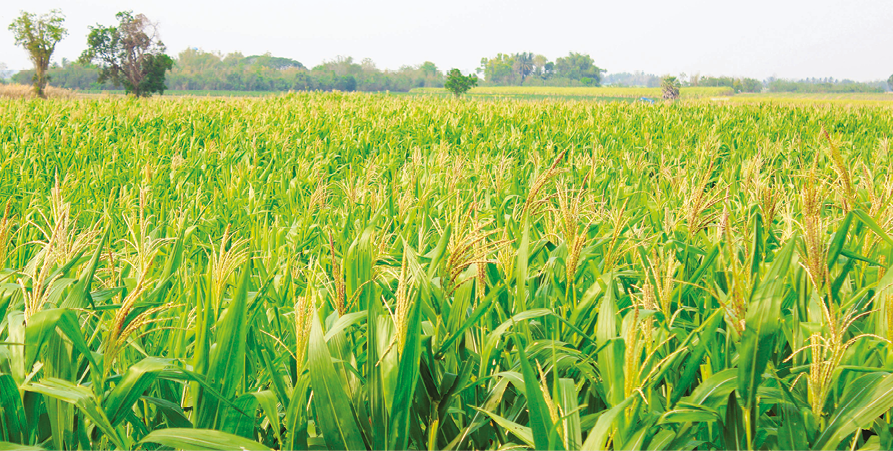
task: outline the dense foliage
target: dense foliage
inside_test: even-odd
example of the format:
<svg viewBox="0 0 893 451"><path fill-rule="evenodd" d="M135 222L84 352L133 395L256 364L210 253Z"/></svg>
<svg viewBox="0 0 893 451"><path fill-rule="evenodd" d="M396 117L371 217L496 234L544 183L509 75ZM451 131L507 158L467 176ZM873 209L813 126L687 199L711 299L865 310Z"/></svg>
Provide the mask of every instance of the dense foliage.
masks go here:
<svg viewBox="0 0 893 451"><path fill-rule="evenodd" d="M786 92L809 93L871 93L884 92L883 82L879 82L863 83L850 80L837 80L829 78L821 79L814 79L794 80L776 79L768 80L766 85L769 92Z"/></svg>
<svg viewBox="0 0 893 451"><path fill-rule="evenodd" d="M460 70L453 68L448 74L444 84L444 88L456 97L458 97L467 92L478 84L478 78L474 73L467 76L463 76Z"/></svg>
<svg viewBox="0 0 893 451"><path fill-rule="evenodd" d="M41 16L23 11L7 28L13 35L16 45L23 47L27 51L34 68L34 72L32 78L33 86L36 96L46 98L45 90L49 80L47 72L55 47L61 39L67 35L67 30L63 27L64 17L59 9L55 9Z"/></svg>
<svg viewBox="0 0 893 451"><path fill-rule="evenodd" d="M380 70L368 58L358 63L351 57L344 58L340 57L309 69L299 62L292 59L273 56L269 54L245 56L239 53L232 53L225 55L203 51L199 49L188 49L179 53L171 70L166 73L165 85L172 90L287 91L406 91L419 87L443 87L444 76L433 63L428 62L415 66L405 66L395 71ZM112 84L100 82L96 68L82 63L63 60L60 66L48 69L55 86L71 89L116 89ZM30 77L31 71L21 71L12 78L19 82Z"/></svg>
<svg viewBox="0 0 893 451"><path fill-rule="evenodd" d="M544 449L891 449L893 301L893 188L890 109L758 105L642 104L575 102L459 101L352 94L296 94L263 100L148 100L6 101L0 109L0 199L9 199L0 228L0 406L0 441L54 448L178 448L489 449L521 447Z"/></svg>
<svg viewBox="0 0 893 451"><path fill-rule="evenodd" d="M603 84L618 87L659 87L661 79L656 75L652 74L648 74L643 71L635 71L631 73L629 72L610 73L604 76L603 80Z"/></svg>
<svg viewBox="0 0 893 451"><path fill-rule="evenodd" d="M87 39L88 46L79 59L82 65L97 65L99 70L98 83L110 82L114 87L123 87L126 93L141 97L147 97L155 93L163 94L165 88L165 73L173 67L173 59L165 54L166 48L158 37L157 24L152 22L143 14L134 15L130 10L116 14L119 24L115 26L106 26L98 25L91 27Z"/></svg>
<svg viewBox="0 0 893 451"><path fill-rule="evenodd" d="M605 70L595 65L593 59L587 54L571 52L566 56L557 58L554 62L548 60L545 56L526 52L511 54L498 53L495 57L481 59L481 63L478 73L482 74L487 85L498 86L599 86Z"/></svg>

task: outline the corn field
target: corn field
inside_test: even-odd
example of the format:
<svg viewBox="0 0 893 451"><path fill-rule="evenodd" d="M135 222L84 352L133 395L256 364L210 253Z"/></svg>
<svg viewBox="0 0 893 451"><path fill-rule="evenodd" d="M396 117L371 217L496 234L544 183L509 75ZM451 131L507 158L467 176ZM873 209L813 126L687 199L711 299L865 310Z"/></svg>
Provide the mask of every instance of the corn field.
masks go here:
<svg viewBox="0 0 893 451"><path fill-rule="evenodd" d="M887 109L769 105L644 104L506 100L495 102L309 92L264 99L95 100L5 101L0 102L0 359L0 449L615 449L892 449L893 395L893 193L892 116Z"/></svg>
<svg viewBox="0 0 893 451"><path fill-rule="evenodd" d="M511 96L539 95L573 97L584 97L630 98L649 97L658 99L663 95L660 87L649 88L645 87L617 87L613 86L595 87L561 87L539 86L484 86L472 88L468 93L472 95L488 95ZM681 98L686 99L708 98L710 97L734 95L734 90L729 87L686 87L681 90ZM425 94L448 94L448 90L441 88L415 88L410 92Z"/></svg>

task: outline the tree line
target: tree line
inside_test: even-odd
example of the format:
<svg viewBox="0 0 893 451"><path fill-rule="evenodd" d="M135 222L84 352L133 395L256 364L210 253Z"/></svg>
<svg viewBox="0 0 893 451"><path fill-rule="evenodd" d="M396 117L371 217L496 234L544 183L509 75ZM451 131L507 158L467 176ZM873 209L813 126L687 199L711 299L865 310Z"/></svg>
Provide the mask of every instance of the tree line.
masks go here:
<svg viewBox="0 0 893 451"><path fill-rule="evenodd" d="M840 80L832 78L810 78L797 80L781 79L771 77L765 80L744 77L687 75L682 73L679 78L680 86L685 87L728 87L739 93L774 92L823 93L871 93L882 92L886 89L893 90L893 75L887 81L859 82L846 79ZM615 86L661 87L662 77L638 71L633 73L625 72L609 74L603 80L604 84Z"/></svg>
<svg viewBox="0 0 893 451"><path fill-rule="evenodd" d="M885 91L884 81L880 81L865 83L846 79L842 80L838 80L830 78L822 79L811 78L809 79L793 80L777 79L772 78L767 80L765 84L767 91L772 92L820 93L876 93ZM893 74L887 82L890 90L893 90Z"/></svg>
<svg viewBox="0 0 893 451"><path fill-rule="evenodd" d="M404 66L397 70L381 70L369 59L357 61L350 57L339 57L311 68L306 67L298 61L268 54L245 56L238 52L223 54L191 48L181 52L173 60L173 67L166 73L165 82L167 89L178 90L280 91L330 90L351 91L406 91L418 87L443 87L444 75L431 61L411 66ZM54 86L68 89L89 90L112 90L120 88L111 83L100 81L95 67L90 64L63 59L61 64L50 67L48 71ZM14 82L27 83L33 75L33 71L22 71L11 77Z"/></svg>
<svg viewBox="0 0 893 451"><path fill-rule="evenodd" d="M525 52L510 54L499 53L494 57L482 58L480 66L475 72L484 76L484 85L556 86L601 86L602 77L606 70L597 66L591 56L587 54L571 52L566 56L557 58L554 62L542 55Z"/></svg>
<svg viewBox="0 0 893 451"><path fill-rule="evenodd" d="M9 27L18 45L26 49L35 68L16 73L12 78L13 82L24 84L32 83L35 91L41 98L50 79L56 87L81 90L106 90L123 88L128 95L145 96L167 90L296 91L318 90L363 91L406 91L419 87L443 87L448 80L443 71L430 61L396 70L380 70L371 59L355 60L351 57L339 57L310 68L295 60L269 54L245 56L238 52L225 54L193 48L186 49L173 58L166 54L166 48L158 36L156 24L143 15L127 11L116 14L118 25L89 27L87 47L77 61L62 59L61 64L50 64L56 44L67 35L61 10L54 10L41 16L24 12ZM528 52L499 54L481 59L474 82L481 85L552 86L666 86L666 78L640 72L605 75L606 70L598 66L589 54L571 52L552 61L543 55ZM771 78L763 81L744 77L717 77L680 74L670 85L688 86L729 87L738 92L798 92L811 93L882 92L888 86L893 91L893 76L885 82L860 83L849 80L821 79L788 80Z"/></svg>

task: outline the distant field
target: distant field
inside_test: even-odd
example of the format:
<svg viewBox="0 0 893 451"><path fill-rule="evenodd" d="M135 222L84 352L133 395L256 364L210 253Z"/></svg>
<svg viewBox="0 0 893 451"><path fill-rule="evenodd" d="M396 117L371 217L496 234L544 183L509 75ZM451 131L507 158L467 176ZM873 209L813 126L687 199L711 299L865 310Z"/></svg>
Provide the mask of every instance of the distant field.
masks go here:
<svg viewBox="0 0 893 451"><path fill-rule="evenodd" d="M866 100L893 101L893 93L888 92L886 93L746 93L738 94L734 97L745 98L768 99L776 99L780 98L787 99L830 100Z"/></svg>
<svg viewBox="0 0 893 451"><path fill-rule="evenodd" d="M475 95L526 96L573 97L584 97L635 98L646 97L656 99L661 98L661 88L625 87L529 87L501 86L499 87L480 87L472 89L468 94ZM727 96L733 94L733 89L724 87L697 87L693 88L681 88L681 98L697 98L717 96ZM410 93L417 93L446 94L446 90L442 88L415 88Z"/></svg>
<svg viewBox="0 0 893 451"><path fill-rule="evenodd" d="M598 96L562 95L537 93L501 94L474 92L465 94L464 97L480 100L499 101L508 99L521 100L542 100L546 99L576 101L584 100L586 101L613 102L613 101L630 103L635 101L640 97L633 97L617 96L618 97ZM409 92L388 92L389 95L416 97L440 97L447 98L452 97L452 94L440 88L421 88L419 89L414 89Z"/></svg>
<svg viewBox="0 0 893 451"><path fill-rule="evenodd" d="M721 87L681 88L682 100L701 100L712 102L760 103L764 102L792 104L845 104L865 106L893 106L893 93L744 93L734 94L731 88ZM508 98L523 100L559 99L564 100L586 100L631 102L643 97L660 101L661 95L660 88L624 87L479 87L472 90L464 96L484 100L494 100ZM170 97L264 97L283 95L287 92L273 91L178 90L167 90L163 96ZM392 96L424 96L447 97L452 95L443 88L417 88L407 92L386 92ZM111 95L115 96L124 94L124 90L80 90L75 92L81 97L92 98Z"/></svg>
<svg viewBox="0 0 893 451"><path fill-rule="evenodd" d="M283 94L283 92L273 91L239 91L217 90L166 90L163 96L201 96L224 97L262 97ZM124 95L124 90L77 90L76 92L80 95L88 96L92 97L106 95Z"/></svg>
<svg viewBox="0 0 893 451"><path fill-rule="evenodd" d="M726 98L714 100L726 100L738 103L775 103L800 105L813 104L863 106L893 106L893 93L759 93L753 94L739 94Z"/></svg>

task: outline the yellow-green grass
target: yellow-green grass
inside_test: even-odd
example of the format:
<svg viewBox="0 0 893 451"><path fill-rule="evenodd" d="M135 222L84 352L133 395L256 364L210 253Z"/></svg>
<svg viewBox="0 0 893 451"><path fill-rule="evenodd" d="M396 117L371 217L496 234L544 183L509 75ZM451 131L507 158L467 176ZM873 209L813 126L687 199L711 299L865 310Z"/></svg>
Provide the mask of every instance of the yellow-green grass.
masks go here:
<svg viewBox="0 0 893 451"><path fill-rule="evenodd" d="M13 84L0 84L0 99L28 99L36 97L33 87L31 85ZM51 86L46 86L46 94L48 98L70 99L75 97L75 91Z"/></svg>

